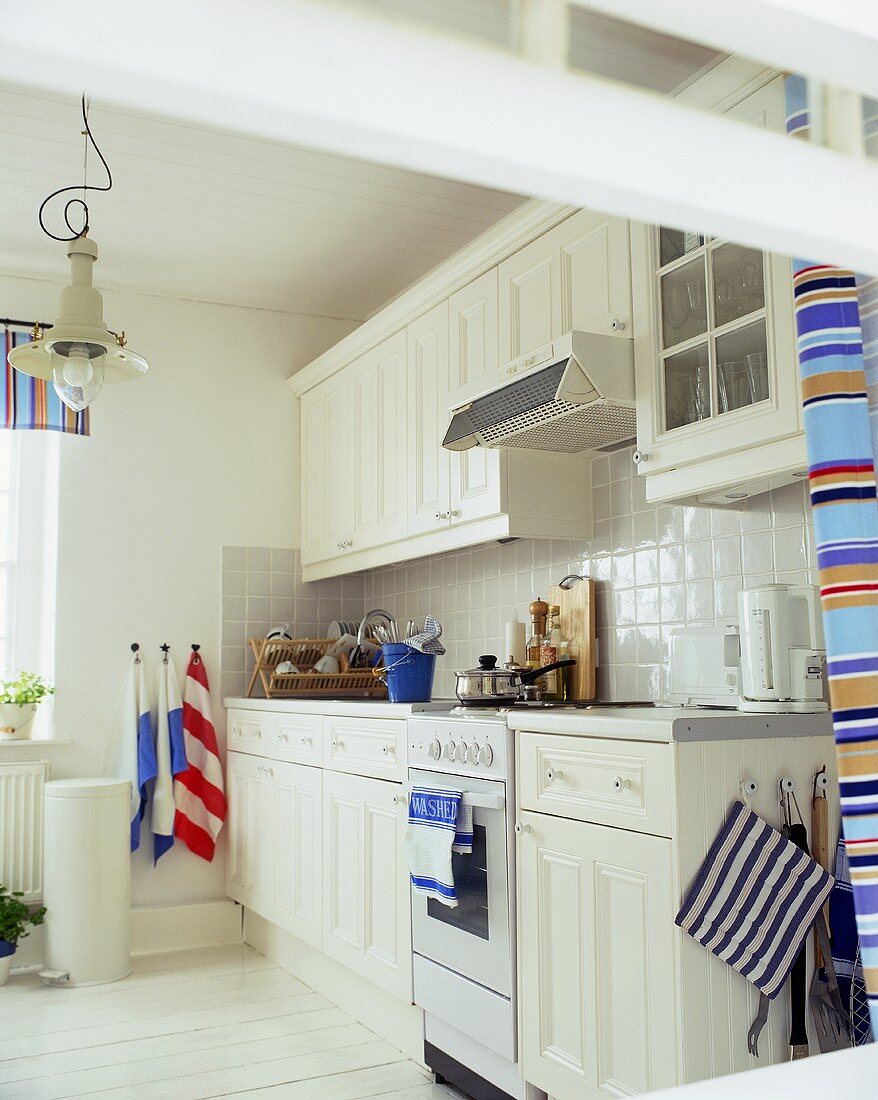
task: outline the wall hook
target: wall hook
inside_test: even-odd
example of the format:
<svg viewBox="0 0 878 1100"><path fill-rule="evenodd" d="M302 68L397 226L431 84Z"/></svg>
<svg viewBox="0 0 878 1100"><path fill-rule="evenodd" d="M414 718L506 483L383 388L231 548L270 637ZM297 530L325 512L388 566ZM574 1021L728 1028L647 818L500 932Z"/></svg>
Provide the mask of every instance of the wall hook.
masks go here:
<svg viewBox="0 0 878 1100"><path fill-rule="evenodd" d="M137 644L136 642L131 644L130 648L132 653L134 654L136 664L141 663L141 658L139 652L140 647L138 642Z"/></svg>
<svg viewBox="0 0 878 1100"><path fill-rule="evenodd" d="M170 646L166 643L161 645L160 649L164 655L163 658L163 663L167 664L169 659L168 654L169 654Z"/></svg>

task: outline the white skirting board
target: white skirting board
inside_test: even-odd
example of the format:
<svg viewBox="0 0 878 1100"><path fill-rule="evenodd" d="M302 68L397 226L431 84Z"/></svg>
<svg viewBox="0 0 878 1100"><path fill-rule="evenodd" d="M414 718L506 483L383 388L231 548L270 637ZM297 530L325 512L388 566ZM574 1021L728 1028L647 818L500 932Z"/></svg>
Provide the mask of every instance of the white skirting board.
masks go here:
<svg viewBox="0 0 878 1100"><path fill-rule="evenodd" d="M424 1066L424 1022L422 1009L405 1004L322 953L268 921L249 911L245 911L243 938L245 942L348 1013L419 1064Z"/></svg>
<svg viewBox="0 0 878 1100"><path fill-rule="evenodd" d="M131 913L131 954L140 954L216 946L240 942L242 935L242 908L230 899L218 899L209 901L169 906L133 907ZM13 970L43 967L44 961L44 936L42 927L37 927L27 938L21 941L13 961Z"/></svg>
<svg viewBox="0 0 878 1100"><path fill-rule="evenodd" d="M180 905L133 907L131 915L131 954L137 954L215 946L240 942L242 935L242 908L232 900L228 898Z"/></svg>

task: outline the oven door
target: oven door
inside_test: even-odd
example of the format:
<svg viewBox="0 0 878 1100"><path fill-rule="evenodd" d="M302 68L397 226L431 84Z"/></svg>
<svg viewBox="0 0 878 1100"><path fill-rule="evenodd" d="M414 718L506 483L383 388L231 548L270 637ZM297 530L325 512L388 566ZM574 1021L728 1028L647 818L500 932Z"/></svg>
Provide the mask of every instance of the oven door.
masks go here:
<svg viewBox="0 0 878 1100"><path fill-rule="evenodd" d="M505 996L511 996L512 985L506 786L503 782L409 769L409 784L460 790L473 802L473 851L471 855L452 854L455 887L459 904L454 909L412 890L412 931L414 952Z"/></svg>

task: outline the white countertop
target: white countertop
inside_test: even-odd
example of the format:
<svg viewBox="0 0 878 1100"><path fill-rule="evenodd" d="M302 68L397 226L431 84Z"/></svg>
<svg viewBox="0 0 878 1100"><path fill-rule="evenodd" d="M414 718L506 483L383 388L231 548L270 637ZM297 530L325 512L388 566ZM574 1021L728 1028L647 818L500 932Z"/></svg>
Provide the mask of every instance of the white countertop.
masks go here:
<svg viewBox="0 0 878 1100"><path fill-rule="evenodd" d="M750 739L760 737L817 736L832 734L831 715L827 712L816 714L751 714L719 709L667 707L616 707L609 706L588 710L510 711L506 720L511 729L577 736L610 737L618 739L664 742L679 742Z"/></svg>
<svg viewBox="0 0 878 1100"><path fill-rule="evenodd" d="M223 699L223 705L228 709L235 709L281 713L293 713L316 714L337 717L405 718L414 714L426 712L448 711L457 700L435 700L431 702L391 703L386 700L352 699L331 700L313 699L275 699L231 697Z"/></svg>

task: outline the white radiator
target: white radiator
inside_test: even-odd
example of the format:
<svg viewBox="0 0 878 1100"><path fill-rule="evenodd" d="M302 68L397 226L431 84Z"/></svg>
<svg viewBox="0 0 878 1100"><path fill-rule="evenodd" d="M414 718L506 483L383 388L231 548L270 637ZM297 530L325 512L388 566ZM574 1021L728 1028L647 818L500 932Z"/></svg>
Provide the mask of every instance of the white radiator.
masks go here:
<svg viewBox="0 0 878 1100"><path fill-rule="evenodd" d="M23 902L31 903L42 901L43 891L43 806L44 786L48 773L48 763L44 761L0 764L0 883L11 890L24 892Z"/></svg>

